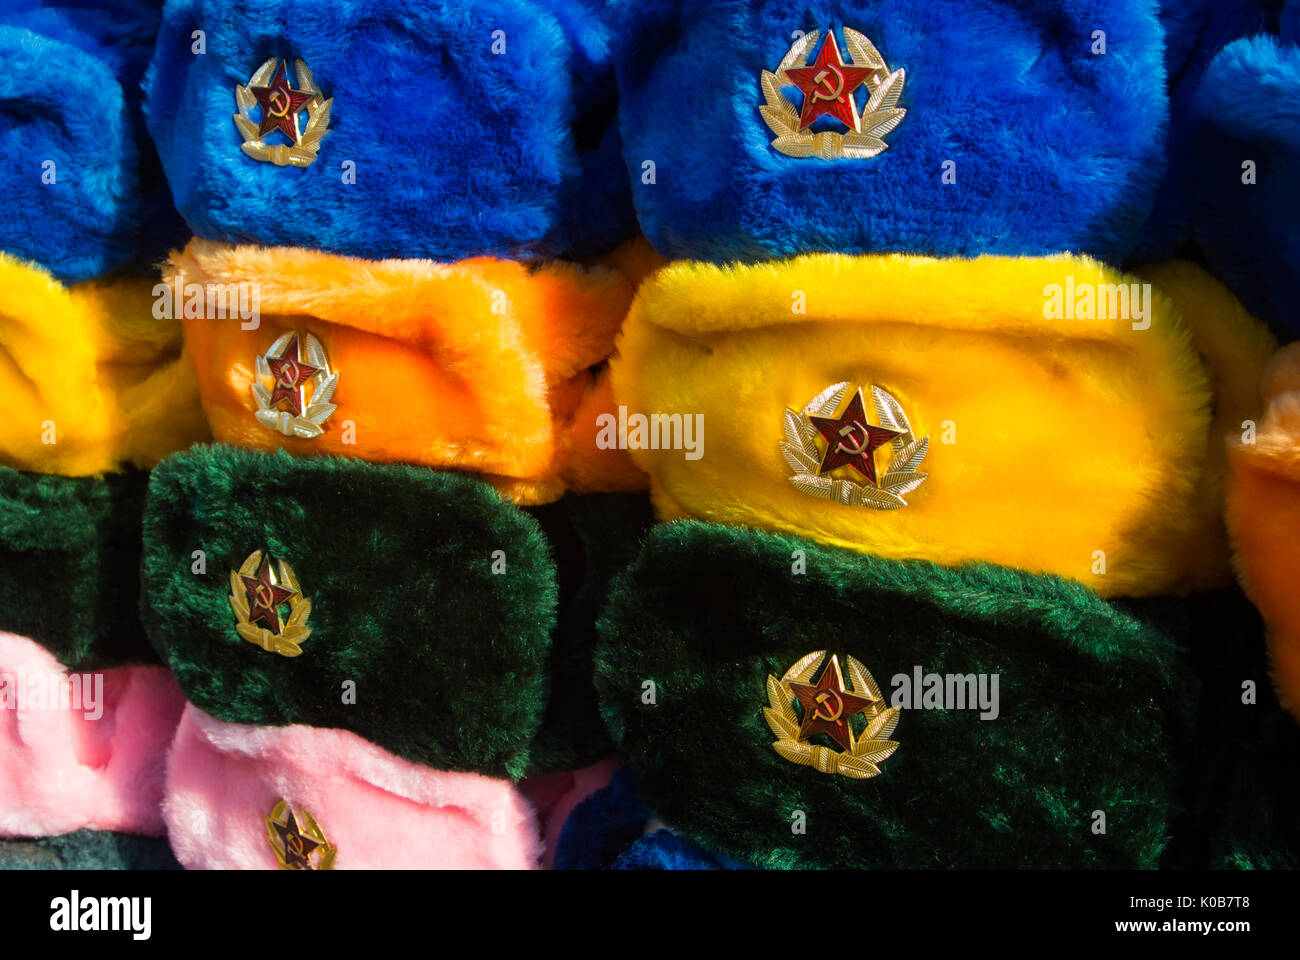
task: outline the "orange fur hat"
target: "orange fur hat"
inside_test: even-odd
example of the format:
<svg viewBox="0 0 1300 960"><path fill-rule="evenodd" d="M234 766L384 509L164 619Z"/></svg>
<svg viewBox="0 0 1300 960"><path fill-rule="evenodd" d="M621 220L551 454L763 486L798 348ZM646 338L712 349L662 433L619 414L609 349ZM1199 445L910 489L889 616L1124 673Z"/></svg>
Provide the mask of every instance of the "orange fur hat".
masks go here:
<svg viewBox="0 0 1300 960"><path fill-rule="evenodd" d="M1292 343L1276 353L1263 378L1262 389L1265 412L1256 425L1244 424L1241 433L1228 441L1227 517L1239 580L1265 619L1278 697L1293 714L1300 718L1300 598L1295 585L1295 571L1300 568L1300 343Z"/></svg>
<svg viewBox="0 0 1300 960"><path fill-rule="evenodd" d="M536 266L486 258L443 264L425 260L365 260L301 249L226 245L198 239L174 255L163 279L184 303L186 350L194 362L204 409L216 440L257 449L283 448L296 455L332 454L477 472L518 504L545 503L574 492L631 492L645 489L646 480L624 451L599 449L595 442L597 416L613 406L605 364L640 277L652 265L650 256L624 250L605 264L586 267L559 261ZM248 309L214 318L218 292Z"/></svg>

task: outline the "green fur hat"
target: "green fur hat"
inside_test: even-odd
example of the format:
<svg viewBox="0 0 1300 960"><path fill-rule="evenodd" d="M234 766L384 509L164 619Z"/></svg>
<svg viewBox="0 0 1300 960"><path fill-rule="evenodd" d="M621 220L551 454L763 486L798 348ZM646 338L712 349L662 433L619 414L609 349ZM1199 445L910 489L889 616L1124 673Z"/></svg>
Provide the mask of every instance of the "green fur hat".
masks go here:
<svg viewBox="0 0 1300 960"><path fill-rule="evenodd" d="M595 677L607 723L631 765L650 810L707 850L763 867L834 868L1154 868L1165 846L1179 791L1177 744L1186 743L1195 688L1177 644L1158 628L1105 602L1080 584L982 564L952 569L921 562L886 561L788 536L686 521L656 527L633 567L617 582L601 625Z"/></svg>
<svg viewBox="0 0 1300 960"><path fill-rule="evenodd" d="M135 471L98 477L66 477L0 468L0 630L30 638L46 648L69 670L94 670L130 663L152 663L158 660L146 641L136 610L139 590L140 526L147 474Z"/></svg>
<svg viewBox="0 0 1300 960"><path fill-rule="evenodd" d="M222 721L256 725L303 725L347 729L407 760L443 769L517 778L526 772L549 692L546 671L556 619L556 575L540 525L476 478L424 469L329 457L296 458L219 446L199 446L166 459L152 473L144 522L144 609L151 638L194 705Z"/></svg>

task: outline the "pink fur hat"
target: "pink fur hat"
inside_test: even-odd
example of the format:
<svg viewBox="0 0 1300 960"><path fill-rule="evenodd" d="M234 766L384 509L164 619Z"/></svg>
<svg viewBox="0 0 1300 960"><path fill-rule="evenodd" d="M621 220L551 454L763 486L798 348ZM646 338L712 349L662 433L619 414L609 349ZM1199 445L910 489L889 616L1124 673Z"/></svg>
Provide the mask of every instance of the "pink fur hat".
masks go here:
<svg viewBox="0 0 1300 960"><path fill-rule="evenodd" d="M520 790L536 808L545 848L542 866L546 869L553 869L556 849L561 831L570 814L583 800L607 786L622 765L622 759L616 754L611 753L596 763L577 770L552 773L526 779L519 784Z"/></svg>
<svg viewBox="0 0 1300 960"><path fill-rule="evenodd" d="M0 837L36 837L61 834L84 828L153 835L165 832L160 809L164 785L164 755L180 717L184 699L171 673L160 666L129 666L68 674L48 650L27 637L0 631L0 815Z"/></svg>
<svg viewBox="0 0 1300 960"><path fill-rule="evenodd" d="M189 869L273 869L286 864L313 869L535 868L541 855L541 843L533 809L510 782L476 774L447 772L403 761L348 731L305 726L259 727L221 722L187 703L168 761L164 814L174 852L181 863Z"/></svg>

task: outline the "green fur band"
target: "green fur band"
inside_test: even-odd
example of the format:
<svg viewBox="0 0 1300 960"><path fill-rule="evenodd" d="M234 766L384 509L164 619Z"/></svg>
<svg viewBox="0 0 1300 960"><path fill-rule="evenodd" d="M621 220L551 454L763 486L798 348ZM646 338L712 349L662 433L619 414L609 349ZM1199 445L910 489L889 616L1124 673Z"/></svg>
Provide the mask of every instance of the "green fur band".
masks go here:
<svg viewBox="0 0 1300 960"><path fill-rule="evenodd" d="M51 651L68 670L93 670L135 662L157 662L146 641L136 611L139 590L140 524L147 475L136 471L99 477L72 478L0 468L0 629L33 639Z"/></svg>
<svg viewBox="0 0 1300 960"><path fill-rule="evenodd" d="M166 838L149 837L106 831L80 830L68 834L34 839L0 840L0 870L180 870L180 865L175 859Z"/></svg>
<svg viewBox="0 0 1300 960"><path fill-rule="evenodd" d="M223 721L259 725L301 724L349 730L406 759L443 769L517 778L524 774L546 702L546 669L556 609L555 573L545 539L535 520L503 501L487 484L468 476L330 457L295 458L219 446L198 446L165 460L153 472L145 514L144 602L151 639L167 658L190 702ZM300 656L282 656L241 637L231 600L231 574L257 549L288 563L311 606ZM196 551L201 551L206 571L195 573Z"/></svg>
<svg viewBox="0 0 1300 960"><path fill-rule="evenodd" d="M983 565L952 569L921 562L886 561L788 536L681 521L656 528L636 563L616 584L600 629L595 678L610 731L628 757L650 809L708 850L769 868L1018 868L1154 867L1165 844L1179 778L1172 747L1184 734L1193 681L1179 662L1179 648L1158 630L1112 607L1080 584ZM998 681L995 719L981 719L981 709L957 709L957 700L905 705L891 739L900 745L870 780L823 773L779 756L765 716L767 676L781 677L797 660L818 649L856 658L871 672L889 704L907 688L895 678L932 674ZM831 745L820 733L811 742Z"/></svg>

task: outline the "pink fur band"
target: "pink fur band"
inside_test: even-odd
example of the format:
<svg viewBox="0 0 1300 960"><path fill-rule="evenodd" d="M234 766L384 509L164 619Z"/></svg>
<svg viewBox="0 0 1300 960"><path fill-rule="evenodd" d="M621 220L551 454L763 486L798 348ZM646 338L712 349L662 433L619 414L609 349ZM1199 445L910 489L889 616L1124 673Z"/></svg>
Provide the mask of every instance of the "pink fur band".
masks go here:
<svg viewBox="0 0 1300 960"><path fill-rule="evenodd" d="M471 773L447 772L403 761L348 731L301 726L259 727L221 722L187 703L168 762L164 812L173 849L183 866L193 869L276 869L280 864L268 837L267 818L282 800L303 824L303 812L310 815L334 853L334 869L526 869L536 867L542 851L533 809L511 783Z"/></svg>
<svg viewBox="0 0 1300 960"><path fill-rule="evenodd" d="M164 754L178 723L184 699L171 673L160 666L131 666L68 674L48 650L26 637L0 631L0 791L0 837L35 837L56 835L84 828L153 835L165 832L160 809L164 783Z"/></svg>

